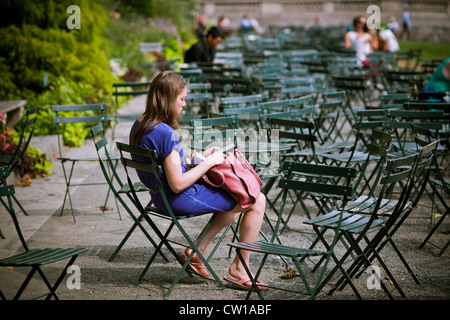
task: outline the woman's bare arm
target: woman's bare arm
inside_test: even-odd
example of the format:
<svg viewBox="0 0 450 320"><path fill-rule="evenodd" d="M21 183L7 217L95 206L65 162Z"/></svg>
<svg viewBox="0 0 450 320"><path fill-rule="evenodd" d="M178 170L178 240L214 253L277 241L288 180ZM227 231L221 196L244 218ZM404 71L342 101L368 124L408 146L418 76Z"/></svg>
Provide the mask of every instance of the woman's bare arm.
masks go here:
<svg viewBox="0 0 450 320"><path fill-rule="evenodd" d="M173 192L178 193L183 190L187 188L193 184L200 178L214 165L222 163L225 156L224 153L217 151L212 153L206 157L203 161L193 168L183 174L181 168L181 163L180 156L178 150L174 149L164 161L164 167L168 183L170 187Z"/></svg>

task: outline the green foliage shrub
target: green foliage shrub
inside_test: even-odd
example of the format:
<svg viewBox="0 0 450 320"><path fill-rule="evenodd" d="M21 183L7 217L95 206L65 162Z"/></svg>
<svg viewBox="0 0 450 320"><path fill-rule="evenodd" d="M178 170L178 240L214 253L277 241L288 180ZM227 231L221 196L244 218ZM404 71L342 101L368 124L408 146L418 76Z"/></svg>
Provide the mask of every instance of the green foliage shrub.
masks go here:
<svg viewBox="0 0 450 320"><path fill-rule="evenodd" d="M42 106L34 135L54 134L56 129L52 121L51 105L60 104L80 104L100 102L111 103L112 83L117 80L110 70L108 55L108 42L104 35L103 30L110 21L109 13L96 2L87 0L66 0L60 1L44 0L40 1L19 0L2 3L0 29L0 82L0 100L27 99L27 108ZM30 146L19 173L48 173L52 165L38 150ZM64 138L66 145L81 146L88 131L79 125L69 125L68 132ZM79 5L81 13L81 29L69 29L65 23L72 13L67 13L67 7L74 4ZM17 134L11 129L11 135Z"/></svg>
<svg viewBox="0 0 450 320"><path fill-rule="evenodd" d="M0 29L0 70L6 75L0 78L0 99L24 99L28 100L27 109L40 105L43 109L35 134L54 134L56 129L52 122L51 105L60 104L80 104L100 102L111 103L112 83L117 80L110 70L108 55L108 43L104 36L103 31L110 19L107 12L95 2L84 0L55 2L47 0L48 8L30 4L35 10L21 20L16 19L17 26L13 24ZM72 4L80 5L81 17L81 29L67 29L66 20L71 15L66 12L67 7ZM66 137L65 143L72 145L78 145L85 135L77 130L72 130L73 134ZM48 76L48 84L44 83L44 76ZM25 24L32 21L36 24ZM49 13L41 11L48 9Z"/></svg>
<svg viewBox="0 0 450 320"><path fill-rule="evenodd" d="M52 121L53 113L50 106L58 104L81 104L102 102L112 106L112 83L121 81L110 69L110 59L119 59L124 67L148 74L148 70L143 69L143 65L155 62L155 58L141 53L138 46L142 42L162 42L164 46L164 55L166 60L182 58L184 45L192 41L192 13L195 8L196 0L153 0L132 0L125 2L119 2L107 0L42 0L38 1L26 0L4 0L0 13L0 100L27 99L27 108L42 106L35 135L55 134L56 128ZM64 137L65 144L72 146L81 146L89 130L78 124L70 124ZM67 8L71 5L80 6L81 22L81 29L69 29L65 23L72 13L67 13ZM122 15L122 19L112 19L110 14L118 9ZM45 170L48 166L44 159L43 163L37 162L36 167ZM30 149L33 155L40 158L35 150Z"/></svg>
<svg viewBox="0 0 450 320"><path fill-rule="evenodd" d="M106 36L110 42L110 54L111 58L118 59L123 67L133 68L137 70L144 71L144 66L149 64L157 62L157 56L140 52L140 43L145 42L160 42L164 45L163 54L166 60L177 58L181 58L183 54L182 41L177 29L170 19L158 18L150 18L140 17L131 22L126 19L118 20L106 28ZM149 72L144 72L147 76Z"/></svg>

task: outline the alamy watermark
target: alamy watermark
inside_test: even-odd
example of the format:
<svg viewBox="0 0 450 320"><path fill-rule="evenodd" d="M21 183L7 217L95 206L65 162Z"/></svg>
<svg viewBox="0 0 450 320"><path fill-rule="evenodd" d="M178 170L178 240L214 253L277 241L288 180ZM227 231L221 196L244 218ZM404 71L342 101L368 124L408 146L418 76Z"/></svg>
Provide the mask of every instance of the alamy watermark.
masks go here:
<svg viewBox="0 0 450 320"><path fill-rule="evenodd" d="M179 141L183 148L185 157L187 157L196 151L205 150L214 146L221 148L226 146L231 143L235 142L237 148L241 148L241 151L247 155L247 159L251 165L264 162L267 170L280 167L279 154L282 150L282 145L279 139L279 129L259 129L249 128L245 130L241 129L230 129L222 130L205 128L196 126L193 131L185 129L179 129L174 132L172 138L173 141Z"/></svg>
<svg viewBox="0 0 450 320"><path fill-rule="evenodd" d="M66 21L66 25L68 29L72 30L73 29L81 29L81 10L79 6L75 5L71 5L67 7L66 13L71 13L71 14Z"/></svg>
<svg viewBox="0 0 450 320"><path fill-rule="evenodd" d="M367 27L370 29L380 29L381 27L381 11L379 6L375 5L369 5L366 11L367 14L371 14L366 20Z"/></svg>
<svg viewBox="0 0 450 320"><path fill-rule="evenodd" d="M72 289L80 290L81 288L81 270L79 266L75 265L70 265L67 270L67 274L71 274L68 278L66 282L66 285L69 290L74 290Z"/></svg>
<svg viewBox="0 0 450 320"><path fill-rule="evenodd" d="M368 289L371 290L377 290L381 289L381 272L380 267L376 266L377 265L372 265L367 268L366 272L369 273L366 284Z"/></svg>

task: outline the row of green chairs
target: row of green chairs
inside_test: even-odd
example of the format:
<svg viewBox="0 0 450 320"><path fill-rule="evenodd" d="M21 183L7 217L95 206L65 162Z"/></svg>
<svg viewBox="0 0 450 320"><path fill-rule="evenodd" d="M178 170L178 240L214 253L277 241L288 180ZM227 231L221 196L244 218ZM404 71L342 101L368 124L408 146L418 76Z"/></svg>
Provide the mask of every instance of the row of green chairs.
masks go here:
<svg viewBox="0 0 450 320"><path fill-rule="evenodd" d="M281 179L278 186L283 190L280 213L287 209L288 190L315 192L324 192L343 196L342 202L338 208L326 214L304 222L313 227L317 238L309 247L278 244L273 241L259 241L252 243L234 243L228 244L239 251L246 250L264 254L258 272L254 276L247 266L247 272L253 284L253 290L248 292L247 299L254 290L262 300L263 296L256 283L260 276L266 261L269 255L290 257L307 290L306 294L312 299L316 298L332 279L335 273L340 272L341 276L337 283L331 287L331 292L349 284L356 296L362 298L352 280L359 272L374 264L375 259L380 263L393 281L400 294L404 294L394 276L389 269L381 255L381 249L388 243L395 248L398 256L410 273L412 271L392 239L392 236L420 199L420 193L411 204L409 199L415 179L417 173L425 176L425 184L429 174L429 166L432 160L437 143L435 142L423 148L416 154L406 157L389 160L379 182L380 190L377 197L369 196L350 202L355 187L351 185L352 178L356 177L356 170L351 168L286 162L283 166L283 170L303 176L313 174L318 176L318 181L312 182L296 178L287 178ZM320 258L315 267L321 267L321 273L315 277L314 283L311 287L304 271L306 258L310 260L314 257ZM402 194L399 199L390 202L386 201L393 184L403 182ZM344 253L339 256L336 247L339 242L346 242ZM350 267L346 267L344 263L353 255L357 256ZM337 176L345 178L338 186L332 178ZM380 281L381 286L388 296L393 298L387 287ZM335 263L331 271L326 269L331 260ZM275 231L278 230L281 220L281 214L279 214ZM333 234L329 237L324 237L327 231ZM318 244L322 244L324 249L315 248ZM301 289L296 287L297 293ZM369 238L370 233L375 234Z"/></svg>

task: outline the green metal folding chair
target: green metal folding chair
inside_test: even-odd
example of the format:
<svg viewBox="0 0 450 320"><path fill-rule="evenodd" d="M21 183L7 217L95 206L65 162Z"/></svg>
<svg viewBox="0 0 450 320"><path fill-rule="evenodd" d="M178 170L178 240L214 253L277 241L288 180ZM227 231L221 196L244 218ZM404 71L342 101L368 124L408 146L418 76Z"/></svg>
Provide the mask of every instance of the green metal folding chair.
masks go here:
<svg viewBox="0 0 450 320"><path fill-rule="evenodd" d="M346 149L348 142L330 142L322 144L318 143L318 135L315 133L317 128L314 121L303 120L299 117L294 118L291 116L286 118L279 115L283 113L274 113L266 116L266 120L272 129L278 130L280 142L286 145L291 144L290 150L281 153L281 163L287 160L319 164L321 160L318 156L319 154L336 153ZM292 199L295 203L299 202L302 206L308 218L310 218L310 212L300 196L296 195ZM284 231L290 218L290 214L287 219L283 221L283 227L280 232ZM276 203L281 195L280 193L270 201ZM314 199L320 202L326 198L318 197L322 200Z"/></svg>
<svg viewBox="0 0 450 320"><path fill-rule="evenodd" d="M109 119L106 114L107 108L107 104L87 104L85 105L53 105L52 110L56 113L52 120L56 125L58 142L59 154L58 158L61 162L66 185L66 189L63 202L61 209L61 216L63 213L67 198L69 199L69 203L74 222L76 222L75 215L75 210L72 201L70 188L76 186L106 185L106 182L86 182L74 183L72 180L76 175L75 165L82 162L98 161L97 155L80 157L76 156L67 156L64 147L64 131L73 129L72 124L80 123L87 126L98 123L104 123ZM100 208L102 212L105 212L110 192L109 187L104 202ZM110 157L118 163L119 156ZM85 132L89 134L87 127ZM68 167L70 163L70 170Z"/></svg>
<svg viewBox="0 0 450 320"><path fill-rule="evenodd" d="M343 101L343 109L341 113L343 124L348 125L352 128L357 120L356 114L358 110L362 110L368 106L369 90L366 84L366 77L363 75L339 75L337 76L333 76L334 85L337 90L340 91L344 90L346 93L345 98Z"/></svg>
<svg viewBox="0 0 450 320"><path fill-rule="evenodd" d="M0 197L5 204L6 211L10 214L16 230L23 247L24 251L7 258L0 259L0 267L22 268L26 267L31 269L20 288L13 298L18 301L26 289L34 275L37 271L49 292L34 298L46 297L46 301L52 298L59 300L56 291L63 280L68 268L74 263L79 254L87 251L87 248L60 248L30 249L27 244L20 227L13 204L13 200L12 196L15 191L13 185L2 185L0 188ZM63 269L61 273L53 285L52 285L42 269L43 266L55 263L69 258L69 261ZM10 173L8 167L0 167L0 178L6 178ZM5 296L0 290L0 299L6 300Z"/></svg>
<svg viewBox="0 0 450 320"><path fill-rule="evenodd" d="M118 211L119 209L118 201L133 220L133 224L111 256L108 261L113 261L119 252L137 227L141 230L152 245L156 248L157 246L151 235L147 232L146 228L142 225L142 221L145 221L146 216L141 214L137 217L124 199L124 197L129 200L135 205L134 200L131 194L131 190L128 183L123 183L116 169L116 164L111 158L107 147L108 143L107 139L104 135L103 123L99 123L90 130L93 141L96 149L100 167L107 183L110 189L114 194ZM149 192L149 189L139 181L133 183L135 192ZM167 258L161 251L160 253L164 260L168 262Z"/></svg>
<svg viewBox="0 0 450 320"><path fill-rule="evenodd" d="M33 136L34 130L39 113L40 107L37 107L26 110L25 115L23 121L21 125L21 130L20 137L15 150L12 155L6 154L0 154L0 166L4 166L8 167L9 172L12 173L20 162L24 155L26 154L28 146ZM26 215L28 214L13 193L11 196L14 201L19 207L22 212ZM4 186L7 185L6 178L8 177L3 177L3 179L0 179L0 186ZM2 201L3 204L6 208L6 204Z"/></svg>
<svg viewBox="0 0 450 320"><path fill-rule="evenodd" d="M331 244L323 249L319 249L313 250L294 246L290 246L274 243L275 237L279 229L281 221L281 217L288 204L287 198L289 190L311 192L328 192L326 193L342 196L341 208L345 205L348 199L353 193L353 189L350 184L352 179L356 176L356 170L351 168L334 167L315 164L306 164L291 162L285 162L282 170L286 171L286 176L292 176L292 174L319 175L323 177L322 181L317 181L313 183L294 179L285 178L281 179L278 185L283 191L281 206L276 225L274 235L270 241L258 241L250 243L231 243L228 245L236 249L237 253L245 267L247 273L252 283L252 290L249 291L246 297L248 299L253 291L256 291L260 299L264 298L257 285L257 281L263 269L269 255L273 255L286 257L290 257L298 272L306 288L306 293L311 299L315 299L320 292L320 287L323 278L327 270L328 263L332 258L335 245L338 239L342 216L342 211L332 211L338 213L335 222L337 226L335 235ZM317 258L324 257L326 261L322 266L320 274L314 279L314 283L311 285L307 278L304 268L299 262L299 259L307 257L312 259ZM242 257L241 250L250 251L263 254L263 258L258 270L254 277ZM340 185L333 184L331 177L341 177L345 178L345 182ZM269 286L269 290L276 289L288 289ZM303 293L300 289L294 292Z"/></svg>
<svg viewBox="0 0 450 320"><path fill-rule="evenodd" d="M219 108L220 113L224 116L236 115L239 119L239 123L240 127L244 129L253 128L260 129L259 107L261 103L268 100L269 96L268 92L264 92L259 94L245 95L227 97L221 98Z"/></svg>
<svg viewBox="0 0 450 320"><path fill-rule="evenodd" d="M197 119L191 119L192 135L191 143L188 147L193 151L197 151L201 152L214 146L222 148L231 143L233 143L237 148L238 144L238 140L243 131L238 128L239 118L233 115L222 117L207 118Z"/></svg>
<svg viewBox="0 0 450 320"><path fill-rule="evenodd" d="M390 133L375 129L373 129L372 134L368 137L367 146L363 145L356 137L355 143L351 150L338 153L319 153L317 156L321 163L333 165L358 168L359 176L356 180L356 184L357 190L354 192L359 195L366 193L366 189L368 189L370 194L372 193L371 182L374 177L376 177L374 185L376 186L380 171L386 163L392 137ZM373 123L366 124L365 122L358 123L358 127L362 129L366 127L370 127ZM359 133L355 134L358 137Z"/></svg>
<svg viewBox="0 0 450 320"><path fill-rule="evenodd" d="M439 248L440 250L437 256L441 257L450 244L450 239L445 245L440 248L435 244L429 241L431 238L445 219L450 213L450 206L447 200L450 196L450 180L445 177L438 162L439 150L436 150L436 156L433 160L433 165L432 170L433 178L429 179L429 184L433 192L432 195L432 208L435 208L442 213L439 219L425 238L419 247L420 250L428 243L429 243ZM432 134L431 130L412 124L411 126L418 146L423 147L435 140L436 137ZM439 209L439 207L436 203L436 198L438 199L443 209ZM445 157L445 150L443 155Z"/></svg>
<svg viewBox="0 0 450 320"><path fill-rule="evenodd" d="M395 277L381 256L382 249L389 243L416 283L420 283L417 278L393 240L393 236L417 205L423 192L429 173L430 166L437 143L433 143L425 147L418 153L405 157L388 160L384 173L379 183L379 193L377 197L364 195L345 206L345 218L341 224L341 239L343 243L347 242L346 251L341 257L335 259L336 267L328 274L328 281L338 269L350 258L353 253L357 256L346 270L345 276L341 277L329 292L330 295L337 289L341 290L346 284L352 285L351 279L360 276L376 259L402 297L406 296ZM317 241L326 242L323 236L326 230L334 230L335 226L332 219L337 215L331 213L305 222L314 226L318 236L311 249L313 249ZM419 193L411 201L410 199L417 175L422 175L426 178L422 182ZM389 298L394 299L382 279L378 279L380 285ZM392 191L395 186L402 188L399 198L394 198Z"/></svg>
<svg viewBox="0 0 450 320"><path fill-rule="evenodd" d="M439 136L439 131L443 128L443 124L441 121L444 117L443 111L439 110L433 111L390 109L386 111L387 120L382 126L387 130L391 130L393 137L392 145L396 149L390 154L393 156L403 156L417 152L416 142L414 141L414 137L411 130L411 125L412 123L435 131L436 136Z"/></svg>
<svg viewBox="0 0 450 320"><path fill-rule="evenodd" d="M427 78L426 74L421 72L404 70L386 70L387 85L387 90L390 92L409 93L413 93L419 91L423 91L424 83Z"/></svg>
<svg viewBox="0 0 450 320"><path fill-rule="evenodd" d="M151 81L147 81L143 82L127 82L113 83L113 96L115 100L114 107L112 115L108 115L108 118L111 122L111 141L114 141L116 138L115 134L117 124L123 122L133 122L142 114L121 114L119 101L120 97L135 97L141 95L146 95L148 91L148 87L151 85Z"/></svg>
<svg viewBox="0 0 450 320"><path fill-rule="evenodd" d="M160 241L153 254L139 277L137 283L139 284L142 280L155 259L156 255L160 253L163 244L182 266L175 279L163 298L168 298L174 288L179 281L184 271L191 275L190 264L192 258L196 253L213 278L223 290L225 287L210 265L209 260L204 258L203 254L198 249L198 247L216 215L212 213L212 216L200 235L198 243L196 245L183 227L181 221L187 219L194 219L199 216L179 216L172 210L168 201L162 184L159 176L163 171L162 167L156 164L155 160L158 156L155 150L146 149L117 142L117 148L120 154L120 158L125 170L129 187L139 213L145 217L156 234ZM131 179L129 170L133 169L153 174L155 174L158 183L158 188L150 191L155 191L160 193L165 205L166 212L162 211L151 205L143 206L135 190ZM192 253L187 257L186 261L181 261L177 253L171 243L178 245L193 248ZM164 231L154 222L153 218L159 218L169 222L170 225ZM176 230L180 231L182 240L168 237Z"/></svg>
<svg viewBox="0 0 450 320"><path fill-rule="evenodd" d="M340 123L341 117L341 113L343 109L343 102L345 98L345 91L341 90L342 91L331 91L323 92L321 96L323 98L318 101L318 107L319 111L316 117L315 121L317 126L320 133L320 138L321 142L330 141L334 142L339 141L344 141L348 140L344 138L342 130L345 122Z"/></svg>
<svg viewBox="0 0 450 320"><path fill-rule="evenodd" d="M203 117L207 117L208 113L215 107L215 102L213 98L212 93L208 92L189 92L186 97L186 103L187 105L181 118L180 123L185 124L189 123L188 117L192 118L193 116L198 118ZM192 85L189 83L188 88Z"/></svg>

